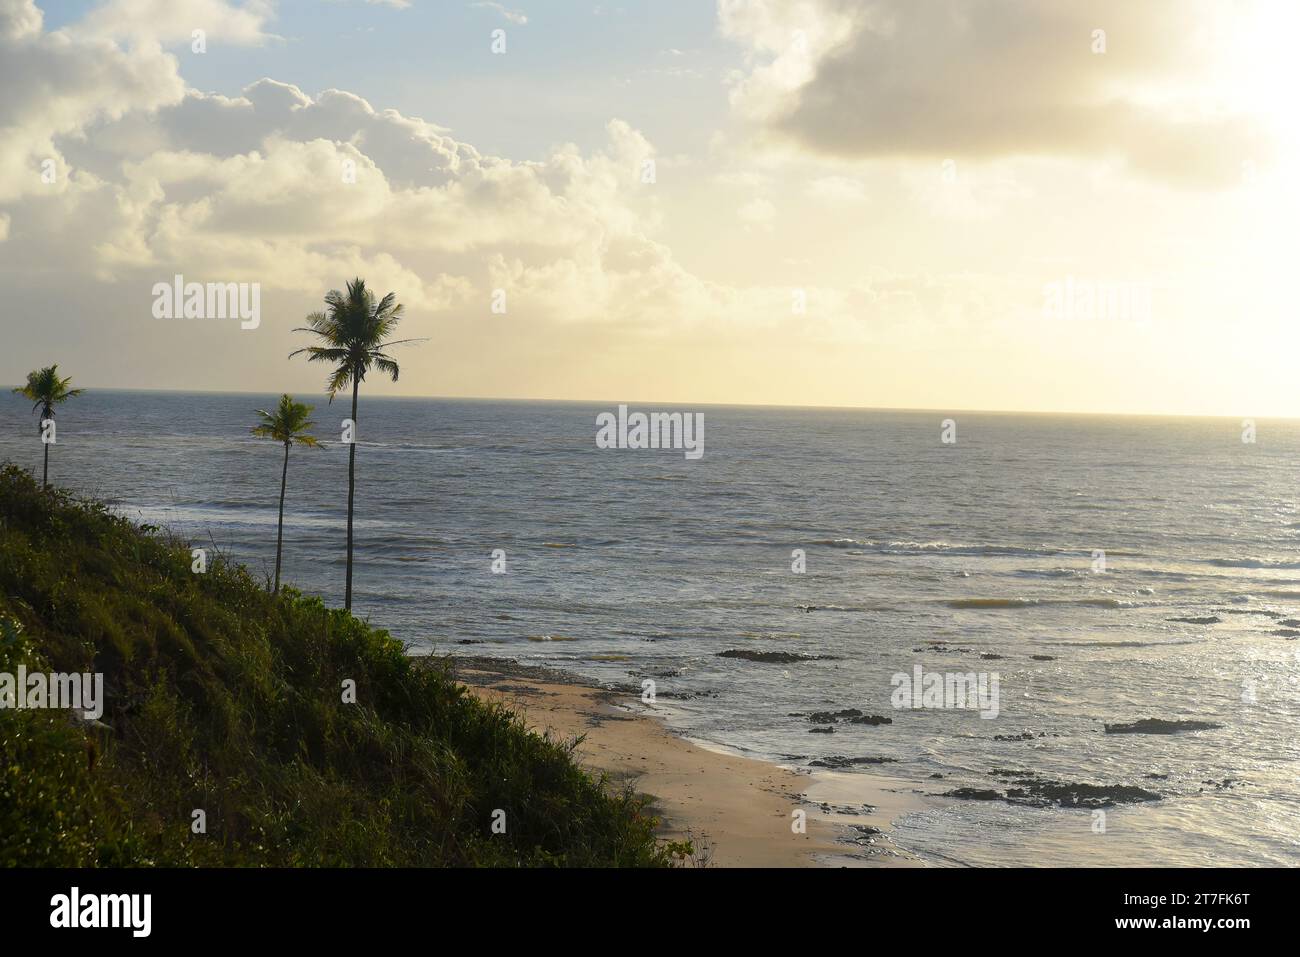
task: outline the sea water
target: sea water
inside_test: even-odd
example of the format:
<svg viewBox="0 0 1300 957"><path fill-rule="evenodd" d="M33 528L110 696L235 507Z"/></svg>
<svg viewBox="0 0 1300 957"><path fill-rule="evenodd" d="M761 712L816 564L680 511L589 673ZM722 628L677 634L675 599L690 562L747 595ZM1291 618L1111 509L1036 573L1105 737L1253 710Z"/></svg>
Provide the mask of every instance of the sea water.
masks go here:
<svg viewBox="0 0 1300 957"><path fill-rule="evenodd" d="M625 402L541 403L380 398L363 388L358 424L355 610L423 653L494 655L553 665L622 688L637 701L647 679L683 734L798 767L832 758L888 758L887 771L921 793L1011 791L1016 779L1145 789L1160 799L1096 809L995 800L941 799L899 821L894 841L936 864L1300 864L1300 601L1299 422L1204 419L629 405L632 411L701 414L708 424L707 454L691 460L675 449L598 448L598 418ZM51 481L101 496L135 519L168 526L267 575L273 566L282 449L247 434L274 396L92 391L59 409L58 443L50 452ZM323 449L295 448L289 458L284 580L342 604L347 446L339 440L348 405L317 400L315 418ZM916 669L998 680L996 717L968 707L895 707L890 695ZM42 452L28 403L0 401L0 458L38 469ZM1203 721L1219 728L1172 734L1107 734L1104 727L1148 718ZM842 711L891 721L814 723L809 714Z"/></svg>

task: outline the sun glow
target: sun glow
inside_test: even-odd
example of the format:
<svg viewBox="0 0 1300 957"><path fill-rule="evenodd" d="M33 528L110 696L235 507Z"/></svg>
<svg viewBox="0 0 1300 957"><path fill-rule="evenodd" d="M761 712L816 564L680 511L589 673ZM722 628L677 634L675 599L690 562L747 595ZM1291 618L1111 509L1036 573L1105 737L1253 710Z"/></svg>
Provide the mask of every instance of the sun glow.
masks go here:
<svg viewBox="0 0 1300 957"><path fill-rule="evenodd" d="M1278 141L1279 151L1293 152L1300 147L1300 111L1297 107L1296 96L1300 86L1300 57L1296 57L1296 40L1300 35L1300 5L1287 0L1274 0L1250 7L1240 4L1230 5L1231 15L1219 41L1227 45L1223 76L1228 105L1258 118Z"/></svg>

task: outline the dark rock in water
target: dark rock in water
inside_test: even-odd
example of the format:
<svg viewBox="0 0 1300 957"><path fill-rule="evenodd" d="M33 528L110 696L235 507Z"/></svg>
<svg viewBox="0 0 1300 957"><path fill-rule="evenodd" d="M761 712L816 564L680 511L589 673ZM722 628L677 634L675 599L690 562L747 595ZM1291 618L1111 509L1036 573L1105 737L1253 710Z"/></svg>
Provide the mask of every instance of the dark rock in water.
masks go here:
<svg viewBox="0 0 1300 957"><path fill-rule="evenodd" d="M719 693L715 690L661 690L656 691L657 698L680 700L694 700L704 698L717 698ZM608 690L640 697L643 692L642 685L624 682L613 682L605 685Z"/></svg>
<svg viewBox="0 0 1300 957"><path fill-rule="evenodd" d="M818 712L814 712L808 715L808 720L817 724L830 724L835 723L842 718L854 718L862 715L861 711L857 709L843 709L843 710L832 712L826 711Z"/></svg>
<svg viewBox="0 0 1300 957"><path fill-rule="evenodd" d="M1008 802L1042 807L1055 806L1093 809L1111 807L1116 805L1161 800L1163 795L1136 786L1120 785L1113 786L1035 781L1020 782L1024 787L1009 789L1005 795Z"/></svg>
<svg viewBox="0 0 1300 957"><path fill-rule="evenodd" d="M896 763L897 759L885 757L865 757L853 758L842 756L831 756L826 758L811 761L809 766L837 769L858 765Z"/></svg>
<svg viewBox="0 0 1300 957"><path fill-rule="evenodd" d="M892 723L892 719L881 716L864 715L860 710L851 708L837 711L823 711L808 713L794 712L788 713L788 717L806 717L810 722L821 725L836 724L843 720L853 724L864 724L875 725Z"/></svg>
<svg viewBox="0 0 1300 957"><path fill-rule="evenodd" d="M1300 620L1296 619L1287 619L1276 622L1281 628L1296 629L1300 629Z"/></svg>
<svg viewBox="0 0 1300 957"><path fill-rule="evenodd" d="M1051 661L1056 660L1054 656L1044 655L1032 655L1031 658L1037 661Z"/></svg>
<svg viewBox="0 0 1300 957"><path fill-rule="evenodd" d="M865 804L854 806L834 805L824 802L819 805L822 810L830 813L859 816L865 814L873 814L877 809L874 805Z"/></svg>
<svg viewBox="0 0 1300 957"><path fill-rule="evenodd" d="M835 729L832 727L815 727L810 729L809 728L809 733L831 734L835 733Z"/></svg>
<svg viewBox="0 0 1300 957"><path fill-rule="evenodd" d="M947 654L956 653L971 653L975 649L967 647L959 647L949 646L945 644L934 643L927 646L912 648L913 652L922 652L943 653Z"/></svg>
<svg viewBox="0 0 1300 957"><path fill-rule="evenodd" d="M1270 617L1276 619L1286 617L1283 613L1270 610L1262 609L1222 608L1217 608L1212 610L1219 614L1256 615Z"/></svg>
<svg viewBox="0 0 1300 957"><path fill-rule="evenodd" d="M979 658L986 660L1003 660L1004 656L992 653L981 653Z"/></svg>
<svg viewBox="0 0 1300 957"><path fill-rule="evenodd" d="M937 772L935 772L928 776L932 779L944 779L944 774Z"/></svg>
<svg viewBox="0 0 1300 957"><path fill-rule="evenodd" d="M1147 734L1172 734L1187 731L1194 731L1219 729L1223 726L1215 723L1189 720L1170 721L1162 719L1146 718L1137 721L1131 724L1104 724L1105 733L1110 734L1132 733Z"/></svg>
<svg viewBox="0 0 1300 957"><path fill-rule="evenodd" d="M682 673L681 669L673 668L668 668L657 671L628 671L627 674L635 678L643 678L648 677L660 679L666 679L676 677L680 677Z"/></svg>
<svg viewBox="0 0 1300 957"><path fill-rule="evenodd" d="M940 796L957 798L967 800L980 800L991 801L1004 799L1002 794L996 790L961 787L943 794Z"/></svg>
<svg viewBox="0 0 1300 957"><path fill-rule="evenodd" d="M1171 617L1166 619L1166 621L1187 623L1203 625L1220 623L1223 620L1216 616L1213 615L1209 616L1191 616Z"/></svg>
<svg viewBox="0 0 1300 957"><path fill-rule="evenodd" d="M1226 778L1221 781L1207 780L1200 783L1211 786L1218 790L1225 790L1242 783L1239 779Z"/></svg>
<svg viewBox="0 0 1300 957"><path fill-rule="evenodd" d="M883 833L882 829L869 825L851 825L852 829L858 832L861 836L854 839L854 843L863 846L870 846L876 843L874 839Z"/></svg>
<svg viewBox="0 0 1300 957"><path fill-rule="evenodd" d="M1165 780L1170 776L1166 773L1158 773L1152 772L1145 775L1148 779Z"/></svg>
<svg viewBox="0 0 1300 957"><path fill-rule="evenodd" d="M460 639L455 643L462 645L468 645L479 644L484 643L480 640L466 639Z"/></svg>
<svg viewBox="0 0 1300 957"><path fill-rule="evenodd" d="M1044 781L1028 777L1013 782L1019 786L1008 789L1004 794L995 790L964 787L940 795L968 800L1001 800L1011 804L1036 807L1054 806L1093 809L1112 807L1121 804L1139 803L1163 799L1161 794L1138 787L1125 785L1093 785Z"/></svg>
<svg viewBox="0 0 1300 957"><path fill-rule="evenodd" d="M717 654L718 657L731 658L736 658L765 663L791 663L816 660L838 660L831 656L808 655L779 651L754 651L742 649L730 649Z"/></svg>
<svg viewBox="0 0 1300 957"><path fill-rule="evenodd" d="M1040 732L1036 734L1030 731L1026 731L1018 734L995 735L993 740L1007 742L1032 740L1036 738L1048 737L1046 732Z"/></svg>
<svg viewBox="0 0 1300 957"><path fill-rule="evenodd" d="M1286 629L1277 629L1272 632L1273 635L1280 636L1290 639L1294 639L1300 636L1300 630Z"/></svg>
<svg viewBox="0 0 1300 957"><path fill-rule="evenodd" d="M660 690L656 692L657 697L666 699L689 700L704 698L714 698L718 697L718 692L711 690L685 691ZM633 692L639 695L641 693L639 689Z"/></svg>

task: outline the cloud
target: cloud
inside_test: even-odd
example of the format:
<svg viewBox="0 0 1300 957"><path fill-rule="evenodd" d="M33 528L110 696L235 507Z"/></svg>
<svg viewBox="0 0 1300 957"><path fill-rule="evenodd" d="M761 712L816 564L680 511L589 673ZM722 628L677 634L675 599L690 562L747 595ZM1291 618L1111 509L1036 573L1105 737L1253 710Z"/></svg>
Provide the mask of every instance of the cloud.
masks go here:
<svg viewBox="0 0 1300 957"><path fill-rule="evenodd" d="M471 7L486 9L494 12L510 23L516 25L525 25L529 22L526 14L521 11L509 9L499 3L488 0L471 3Z"/></svg>
<svg viewBox="0 0 1300 957"><path fill-rule="evenodd" d="M43 21L43 15L32 0L6 0L0 3L0 39L15 40L35 36L41 32Z"/></svg>
<svg viewBox="0 0 1300 957"><path fill-rule="evenodd" d="M66 163L55 142L60 136L79 135L92 121L117 118L133 111L149 111L181 99L184 87L175 59L152 47L128 54L109 41L61 33L42 33L42 15L31 0L0 0L0 87L5 91L0 101L0 202L33 193L58 193L68 187ZM55 172L52 181L46 170Z"/></svg>
<svg viewBox="0 0 1300 957"><path fill-rule="evenodd" d="M70 28L69 33L80 36L126 40L136 43L157 43L165 46L181 42L190 43L194 30L203 30L208 41L220 41L237 45L259 45L271 37L265 30L266 22L274 16L273 0L108 0Z"/></svg>
<svg viewBox="0 0 1300 957"><path fill-rule="evenodd" d="M648 279L671 301L670 287L691 282L647 233L660 222L655 192L640 182L641 163L656 153L644 136L623 121L608 124L606 145L593 152L562 144L543 161L521 162L482 154L438 125L391 110L378 110L356 94L332 88L312 97L294 85L263 78L233 97L183 90L174 58L147 44L129 55L83 23L67 33L44 34L31 5L0 0L7 15L5 71L13 67L15 84L31 83L30 96L5 101L5 162L26 176L10 178L27 185L1 198L5 229L23 240L9 263L20 270L56 257L71 273L101 282L141 285L179 272L209 281L247 281L314 297L354 273L400 291L409 307L433 312L486 300L506 261L523 284L517 301L548 322L589 321L596 316L585 300L565 302L565 290L605 288L625 307L598 310L603 317L627 318L637 297L629 291ZM41 184L36 158L55 154L62 182L57 190ZM552 276L558 285L548 293L536 286Z"/></svg>
<svg viewBox="0 0 1300 957"><path fill-rule="evenodd" d="M412 359L413 368L465 392L515 390L612 389L657 382L663 363L645 359L643 381L583 367L592 349L670 357L688 340L699 371L714 354L729 362L736 347L783 357L782 336L808 343L875 340L887 335L890 315L906 315L908 336L922 336L926 327L913 280L849 290L807 285L807 311L792 310L792 290L776 275L759 274L757 285L715 281L685 265L663 239L673 176L642 182L645 160L671 166L644 134L623 120L612 120L595 146L559 144L537 159L522 161L483 152L433 121L378 107L346 89L311 92L272 78L259 79L232 96L184 89L177 58L127 30L111 38L85 26L46 34L31 2L0 0L0 75L21 93L0 103L0 160L16 175L0 178L0 271L16 304L9 321L37 302L50 319L24 333L17 364L73 338L86 365L111 350L119 380L158 383L158 363L205 384L279 381L292 327L330 289L359 274L376 288L395 290L408 309L407 334L445 336L447 350ZM274 347L251 350L223 339L218 326L156 325L148 312L152 286L177 274L196 282L256 282L265 289L263 335ZM760 168L744 175L718 174L734 191L717 206L736 233L772 230L781 178ZM862 192L849 177L822 177L807 187L826 202L841 202ZM57 157L58 182L41 183L39 159ZM508 319L489 312L497 288L507 294ZM57 308L50 309L52 264L57 264ZM783 226L799 217L794 202L782 206Z"/></svg>
<svg viewBox="0 0 1300 957"><path fill-rule="evenodd" d="M718 20L724 35L746 46L748 66L732 78L730 93L733 109L769 139L795 145L814 154L843 159L902 157L1119 156L1138 173L1187 186L1216 186L1239 180L1242 161L1268 151L1261 128L1250 117L1222 113L1213 90L1200 80L1213 40L1175 24L1205 22L1218 7L1218 0L1102 0L1086 5L1012 0L718 0ZM1105 52L1095 52L1094 30L1105 30Z"/></svg>

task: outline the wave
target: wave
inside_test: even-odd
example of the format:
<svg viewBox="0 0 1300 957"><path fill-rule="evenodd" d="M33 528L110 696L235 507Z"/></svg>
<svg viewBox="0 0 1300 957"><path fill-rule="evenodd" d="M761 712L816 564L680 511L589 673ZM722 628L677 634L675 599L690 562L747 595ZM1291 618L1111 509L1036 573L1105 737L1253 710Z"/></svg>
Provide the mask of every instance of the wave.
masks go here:
<svg viewBox="0 0 1300 957"><path fill-rule="evenodd" d="M881 541L842 537L812 540L811 545L847 549L854 548L871 549L877 554L897 554L902 555L925 554L944 554L973 556L1004 556L1039 557L1070 554L1090 555L1085 550L1039 546L999 545L978 545L935 540L931 541L899 540Z"/></svg>
<svg viewBox="0 0 1300 957"><path fill-rule="evenodd" d="M1092 561L1092 549L1072 546L989 544L971 544L942 540L922 541L902 539L885 541L841 537L814 539L810 545L846 549L866 549L881 555L946 555L962 557L1001 557L1041 559L1078 557L1083 563ZM1107 554L1112 557L1145 559L1150 557L1146 552L1108 549ZM1074 569L1059 568L1046 574L1072 574Z"/></svg>
<svg viewBox="0 0 1300 957"><path fill-rule="evenodd" d="M119 514L132 521L142 521L165 526L173 525L178 526L206 525L219 526L275 526L279 516L275 507L245 506L240 509L225 507L217 508L123 505L113 506ZM286 513L285 518L286 531L296 528L337 528L345 522L345 518L323 517L318 515ZM392 529L400 525L380 519L359 519L354 520L354 527L360 529Z"/></svg>
<svg viewBox="0 0 1300 957"><path fill-rule="evenodd" d="M1216 558L1204 560L1206 564L1218 567L1254 569L1276 569L1293 570L1300 569L1300 561L1287 561L1272 559L1246 557L1244 558Z"/></svg>
<svg viewBox="0 0 1300 957"><path fill-rule="evenodd" d="M1183 638L1158 641L1123 640L1084 640L1080 641L1070 640L1064 640L1054 641L1049 639L1035 638L1035 644L1066 647L1099 648L1139 648L1199 644L1204 642L1205 638Z"/></svg>
<svg viewBox="0 0 1300 957"><path fill-rule="evenodd" d="M1094 597L1071 599L1043 599L1014 597L1000 598L984 598L949 599L944 602L948 607L958 609L1013 609L1044 606L1079 606L1116 609L1141 607L1141 603L1112 597Z"/></svg>
<svg viewBox="0 0 1300 957"><path fill-rule="evenodd" d="M844 549L866 549L881 555L916 555L937 554L958 556L1047 558L1078 555L1082 560L1090 560L1092 550L1068 546L984 544L969 544L943 540L923 541L903 539L884 541L841 537L812 540L811 545ZM1109 556L1116 557L1149 559L1158 564L1175 561L1227 569L1300 570L1300 560L1247 556L1196 558L1153 555L1140 551L1107 550ZM1090 573L1088 569L1058 568L1049 569L1022 569L1014 573L1026 577L1067 577ZM1182 579L1184 573L1158 568L1135 568L1126 570L1132 573Z"/></svg>
<svg viewBox="0 0 1300 957"><path fill-rule="evenodd" d="M972 556L1003 556L1026 557L1049 556L1067 554L1068 550L1044 546L976 545L938 541L920 542L903 540L884 543L881 548L884 553L911 554L935 553Z"/></svg>
<svg viewBox="0 0 1300 957"><path fill-rule="evenodd" d="M951 600L947 602L948 607L959 609L1012 608L1023 608L1039 605L1041 600L1035 599L1011 598L969 598Z"/></svg>
<svg viewBox="0 0 1300 957"><path fill-rule="evenodd" d="M1090 568L1055 568L1051 569L1018 569L1012 573L1015 577L1032 578L1085 578L1094 575Z"/></svg>

